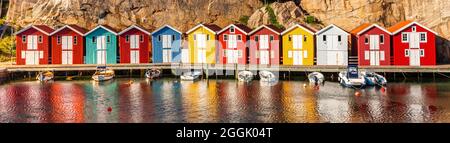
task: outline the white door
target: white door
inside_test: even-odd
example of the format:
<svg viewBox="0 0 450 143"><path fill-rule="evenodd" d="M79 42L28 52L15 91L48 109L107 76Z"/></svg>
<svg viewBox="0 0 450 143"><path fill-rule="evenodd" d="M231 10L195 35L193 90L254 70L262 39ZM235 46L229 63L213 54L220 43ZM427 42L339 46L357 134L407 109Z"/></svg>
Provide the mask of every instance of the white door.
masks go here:
<svg viewBox="0 0 450 143"><path fill-rule="evenodd" d="M370 35L370 50L379 50L379 36L377 35Z"/></svg>
<svg viewBox="0 0 450 143"><path fill-rule="evenodd" d="M73 64L73 51L72 53L73 47L73 40L72 36L62 36L62 64Z"/></svg>
<svg viewBox="0 0 450 143"><path fill-rule="evenodd" d="M163 61L164 63L168 63L171 62L172 56L171 49L163 49Z"/></svg>
<svg viewBox="0 0 450 143"><path fill-rule="evenodd" d="M413 33L409 33L410 38L409 45L410 43L410 48L420 48L420 33L411 32Z"/></svg>
<svg viewBox="0 0 450 143"><path fill-rule="evenodd" d="M226 54L227 58L227 63L229 64L233 64L238 63L238 50L227 50Z"/></svg>
<svg viewBox="0 0 450 143"><path fill-rule="evenodd" d="M262 50L264 51L260 51L259 59L260 57L259 61L260 59L260 64L269 64L269 59L270 61L269 57L270 59L269 52L268 50Z"/></svg>
<svg viewBox="0 0 450 143"><path fill-rule="evenodd" d="M229 35L228 38L228 45L227 43L228 49L233 49L237 48L237 35Z"/></svg>
<svg viewBox="0 0 450 143"><path fill-rule="evenodd" d="M181 50L181 54L182 58L181 56L182 62L183 63L190 63L189 50L190 49L183 49Z"/></svg>
<svg viewBox="0 0 450 143"><path fill-rule="evenodd" d="M139 51L137 50L131 50L130 55L130 63L133 64L138 64L139 62Z"/></svg>
<svg viewBox="0 0 450 143"><path fill-rule="evenodd" d="M409 49L410 65L413 66L420 66L421 62L420 64L420 49Z"/></svg>
<svg viewBox="0 0 450 143"><path fill-rule="evenodd" d="M196 39L197 37L196 42L197 48L202 49L206 48L206 34L196 34Z"/></svg>
<svg viewBox="0 0 450 143"><path fill-rule="evenodd" d="M26 65L39 65L39 60L40 54L39 56L40 52L38 51L25 51L25 53L26 61L25 59Z"/></svg>
<svg viewBox="0 0 450 143"><path fill-rule="evenodd" d="M327 50L336 50L337 48L338 40L336 35L327 35Z"/></svg>
<svg viewBox="0 0 450 143"><path fill-rule="evenodd" d="M106 37L104 36L99 36L96 41L97 43L97 64L106 64Z"/></svg>
<svg viewBox="0 0 450 143"><path fill-rule="evenodd" d="M338 52L332 51L328 51L327 54L327 65L337 65L337 60L338 60L337 56Z"/></svg>
<svg viewBox="0 0 450 143"><path fill-rule="evenodd" d="M293 35L292 39L293 37L293 44L292 42L293 46L293 49L302 49L303 37L302 35Z"/></svg>
<svg viewBox="0 0 450 143"><path fill-rule="evenodd" d="M201 49L199 50L198 51L198 60L197 58L198 62L199 63L206 63L206 50L202 49Z"/></svg>
<svg viewBox="0 0 450 143"><path fill-rule="evenodd" d="M27 36L28 41L27 42L27 49L30 50L36 50L38 49L37 42L37 37L38 39L37 35L31 35Z"/></svg>
<svg viewBox="0 0 450 143"><path fill-rule="evenodd" d="M375 66L381 65L380 64L380 52L378 51L370 51L370 65Z"/></svg>
<svg viewBox="0 0 450 143"><path fill-rule="evenodd" d="M302 65L303 63L303 52L301 51L292 51L293 55L292 54L293 58L293 64L296 65Z"/></svg>
<svg viewBox="0 0 450 143"><path fill-rule="evenodd" d="M267 35L260 35L259 38L260 38L259 41L259 49L269 49L269 36Z"/></svg>

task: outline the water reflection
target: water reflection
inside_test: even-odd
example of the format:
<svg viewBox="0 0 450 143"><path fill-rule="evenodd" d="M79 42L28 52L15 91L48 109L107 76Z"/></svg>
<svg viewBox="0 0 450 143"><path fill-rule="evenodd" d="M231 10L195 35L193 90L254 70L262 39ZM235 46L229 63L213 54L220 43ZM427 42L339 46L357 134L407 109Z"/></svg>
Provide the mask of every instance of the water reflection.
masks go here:
<svg viewBox="0 0 450 143"><path fill-rule="evenodd" d="M138 79L116 79L110 82L100 83L88 81L59 81L51 83L27 82L19 82L0 85L0 122L139 122L276 122L449 122L450 83L391 83L385 88L350 89L341 87L338 83L328 82L323 86L315 87L307 85L302 81L281 81L271 86L266 86L257 81L249 83L243 83L232 80L203 80L195 82L180 81L176 79L165 79L150 81Z"/></svg>

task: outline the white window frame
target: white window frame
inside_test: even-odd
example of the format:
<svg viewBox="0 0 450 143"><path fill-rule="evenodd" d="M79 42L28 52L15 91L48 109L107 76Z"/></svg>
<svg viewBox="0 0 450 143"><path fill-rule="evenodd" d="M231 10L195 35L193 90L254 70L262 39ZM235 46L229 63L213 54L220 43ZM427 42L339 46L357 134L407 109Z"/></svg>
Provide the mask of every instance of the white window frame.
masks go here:
<svg viewBox="0 0 450 143"><path fill-rule="evenodd" d="M228 35L226 34L223 35L223 40L226 41L228 41Z"/></svg>
<svg viewBox="0 0 450 143"><path fill-rule="evenodd" d="M237 36L237 41L242 41L242 36L243 35L239 34Z"/></svg>
<svg viewBox="0 0 450 143"><path fill-rule="evenodd" d="M370 51L366 50L365 52L364 50L364 59L366 60L370 60Z"/></svg>
<svg viewBox="0 0 450 143"><path fill-rule="evenodd" d="M420 49L420 57L425 57L425 50L424 49Z"/></svg>
<svg viewBox="0 0 450 143"><path fill-rule="evenodd" d="M385 38L384 34L380 34L382 35L379 35L379 42L380 44L384 44L385 42ZM381 40L382 40L382 41L381 42Z"/></svg>
<svg viewBox="0 0 450 143"><path fill-rule="evenodd" d="M230 29L230 33L235 33L236 30L234 26L231 26Z"/></svg>
<svg viewBox="0 0 450 143"><path fill-rule="evenodd" d="M420 42L425 43L427 42L427 33L425 32L420 32L419 36L420 34ZM425 37L425 40L422 40L422 33Z"/></svg>
<svg viewBox="0 0 450 143"><path fill-rule="evenodd" d="M407 32L401 34L401 39L402 43L408 43L409 41L409 36L408 38L409 34L410 33L405 33ZM406 41L405 39L406 36Z"/></svg>
<svg viewBox="0 0 450 143"><path fill-rule="evenodd" d="M369 37L366 35L364 39L365 41L364 40L365 45L368 45L370 42Z"/></svg>
<svg viewBox="0 0 450 143"><path fill-rule="evenodd" d="M405 57L409 57L409 49L405 49Z"/></svg>
<svg viewBox="0 0 450 143"><path fill-rule="evenodd" d="M412 26L412 32L416 32L417 31L417 27L416 26Z"/></svg>

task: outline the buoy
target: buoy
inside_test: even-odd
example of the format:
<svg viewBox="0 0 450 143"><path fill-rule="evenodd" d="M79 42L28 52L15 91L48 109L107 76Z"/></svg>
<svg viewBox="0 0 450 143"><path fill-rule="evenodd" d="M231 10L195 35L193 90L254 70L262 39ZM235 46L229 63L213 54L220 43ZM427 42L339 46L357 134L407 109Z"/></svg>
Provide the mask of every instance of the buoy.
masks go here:
<svg viewBox="0 0 450 143"><path fill-rule="evenodd" d="M379 90L383 93L385 92L385 87L383 87Z"/></svg>
<svg viewBox="0 0 450 143"><path fill-rule="evenodd" d="M356 96L360 96L362 94L360 92L356 92L355 95Z"/></svg>
<svg viewBox="0 0 450 143"><path fill-rule="evenodd" d="M111 106L110 108L109 106L107 109L108 112L111 112L112 110Z"/></svg>
<svg viewBox="0 0 450 143"><path fill-rule="evenodd" d="M303 83L303 87L306 87L308 85L304 84Z"/></svg>

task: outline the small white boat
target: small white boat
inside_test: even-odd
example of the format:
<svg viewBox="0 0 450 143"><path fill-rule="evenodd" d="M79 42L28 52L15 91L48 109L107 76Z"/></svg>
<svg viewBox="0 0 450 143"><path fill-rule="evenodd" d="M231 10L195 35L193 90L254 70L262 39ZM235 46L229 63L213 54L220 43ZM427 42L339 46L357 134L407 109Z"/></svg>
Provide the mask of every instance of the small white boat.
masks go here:
<svg viewBox="0 0 450 143"><path fill-rule="evenodd" d="M187 72L183 73L180 77L181 80L192 81L193 81L199 78L202 73L203 72L198 71L194 71L192 72Z"/></svg>
<svg viewBox="0 0 450 143"><path fill-rule="evenodd" d="M98 82L105 81L113 79L113 78L115 75L114 71L110 69L108 69L105 67L99 67L92 77L93 80Z"/></svg>
<svg viewBox="0 0 450 143"><path fill-rule="evenodd" d="M366 85L371 86L385 86L387 83L387 81L385 77L374 72L361 72L364 77L366 81Z"/></svg>
<svg viewBox="0 0 450 143"><path fill-rule="evenodd" d="M242 71L238 73L238 80L242 82L249 82L253 80L253 73L249 71Z"/></svg>
<svg viewBox="0 0 450 143"><path fill-rule="evenodd" d="M339 76L338 81L339 81L341 85L348 87L364 87L366 83L365 80L364 75L363 77L361 73L358 73L358 77L356 78L352 78L348 76L348 72L347 71L343 71L339 73Z"/></svg>
<svg viewBox="0 0 450 143"><path fill-rule="evenodd" d="M44 82L48 81L53 80L54 76L53 72L49 71L44 71L46 72L42 72L38 73L37 77L36 75L36 80Z"/></svg>
<svg viewBox="0 0 450 143"><path fill-rule="evenodd" d="M272 72L268 71L260 71L259 74L261 83L262 82L273 82L277 80L277 78Z"/></svg>
<svg viewBox="0 0 450 143"><path fill-rule="evenodd" d="M151 79L157 78L160 77L161 73L161 70L159 69L149 69L151 70L147 70L145 74L146 78Z"/></svg>
<svg viewBox="0 0 450 143"><path fill-rule="evenodd" d="M313 84L323 84L325 80L324 75L322 73L318 72L315 72L308 74L308 78L310 83Z"/></svg>

